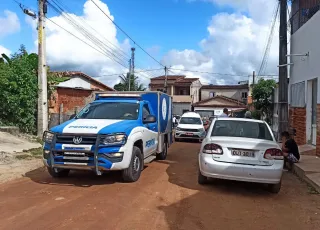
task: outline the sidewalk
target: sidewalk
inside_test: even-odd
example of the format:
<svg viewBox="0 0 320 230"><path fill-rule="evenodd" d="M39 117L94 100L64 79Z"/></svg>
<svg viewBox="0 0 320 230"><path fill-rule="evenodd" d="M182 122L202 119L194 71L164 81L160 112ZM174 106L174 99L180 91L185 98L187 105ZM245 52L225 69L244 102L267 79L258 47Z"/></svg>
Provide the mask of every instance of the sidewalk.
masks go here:
<svg viewBox="0 0 320 230"><path fill-rule="evenodd" d="M299 163L294 164L293 169L297 176L306 182L313 187L316 191L320 193L320 157L314 155L309 153L312 151L311 147L303 146L299 146L301 157Z"/></svg>

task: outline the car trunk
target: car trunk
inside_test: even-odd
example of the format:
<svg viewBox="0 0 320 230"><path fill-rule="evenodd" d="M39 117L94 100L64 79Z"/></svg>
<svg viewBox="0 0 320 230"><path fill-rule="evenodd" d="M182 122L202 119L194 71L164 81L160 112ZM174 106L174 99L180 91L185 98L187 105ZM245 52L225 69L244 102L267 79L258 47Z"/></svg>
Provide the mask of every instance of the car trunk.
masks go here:
<svg viewBox="0 0 320 230"><path fill-rule="evenodd" d="M264 154L267 149L272 148L279 148L276 142L265 140L249 138L237 137L211 137L210 142L221 146L223 150L223 155L215 155L217 154L212 155L213 159L217 161L223 162L234 163L239 164L269 166L274 164L274 160L269 160L264 158Z"/></svg>

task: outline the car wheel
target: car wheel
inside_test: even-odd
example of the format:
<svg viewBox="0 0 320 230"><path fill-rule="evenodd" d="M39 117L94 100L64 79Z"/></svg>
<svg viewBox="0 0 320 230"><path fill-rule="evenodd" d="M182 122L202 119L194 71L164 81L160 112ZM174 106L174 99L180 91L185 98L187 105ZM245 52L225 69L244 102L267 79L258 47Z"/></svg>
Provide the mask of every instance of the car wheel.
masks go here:
<svg viewBox="0 0 320 230"><path fill-rule="evenodd" d="M271 193L275 193L276 194L280 192L281 186L281 182L277 183L279 184L268 184L268 189Z"/></svg>
<svg viewBox="0 0 320 230"><path fill-rule="evenodd" d="M128 168L122 171L122 177L125 183L126 182L136 182L140 177L143 166L143 159L141 151L138 147L134 146L133 149L132 156L130 164Z"/></svg>
<svg viewBox="0 0 320 230"><path fill-rule="evenodd" d="M168 145L167 142L164 142L163 151L160 153L156 155L156 159L159 160L165 160L167 156L168 149Z"/></svg>
<svg viewBox="0 0 320 230"><path fill-rule="evenodd" d="M47 167L47 169L50 175L55 178L67 177L69 174L70 170L68 169L62 169Z"/></svg>
<svg viewBox="0 0 320 230"><path fill-rule="evenodd" d="M198 170L198 184L201 184L202 185L207 183L208 182L208 178L202 175L200 170Z"/></svg>

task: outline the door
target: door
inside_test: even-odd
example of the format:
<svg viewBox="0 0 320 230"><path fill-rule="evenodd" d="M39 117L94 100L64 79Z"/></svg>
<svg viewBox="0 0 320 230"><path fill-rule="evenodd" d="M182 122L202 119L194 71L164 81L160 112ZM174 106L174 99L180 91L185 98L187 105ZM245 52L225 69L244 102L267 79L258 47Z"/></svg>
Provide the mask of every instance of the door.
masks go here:
<svg viewBox="0 0 320 230"><path fill-rule="evenodd" d="M153 123L145 124L145 126L147 129L143 135L144 137L144 157L147 157L152 154L156 152L158 143L158 137L157 126L157 122ZM143 106L142 115L143 116L142 118L144 121L146 117L151 114L150 109L148 104L144 104Z"/></svg>
<svg viewBox="0 0 320 230"><path fill-rule="evenodd" d="M312 81L312 116L311 129L312 141L312 145L316 145L317 129L317 79L316 79Z"/></svg>

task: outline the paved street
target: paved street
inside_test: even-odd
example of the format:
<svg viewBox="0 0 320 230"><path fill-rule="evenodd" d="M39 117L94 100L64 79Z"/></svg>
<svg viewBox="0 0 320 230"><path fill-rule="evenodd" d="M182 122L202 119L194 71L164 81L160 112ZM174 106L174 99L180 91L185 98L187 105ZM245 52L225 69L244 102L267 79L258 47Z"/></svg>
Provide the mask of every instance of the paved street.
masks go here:
<svg viewBox="0 0 320 230"><path fill-rule="evenodd" d="M148 165L138 183L128 184L121 183L118 172L98 177L90 173L72 173L69 178L61 180L52 179L43 168L31 172L24 178L0 185L0 229L135 229L193 229L284 229L308 229L312 230L319 229L320 223L320 196L312 194L307 186L290 173L285 173L282 191L277 196L266 192L261 186L232 182L214 182L210 185L204 186L197 185L197 154L200 144L194 143L175 143L169 153L168 160L164 162L154 162Z"/></svg>

